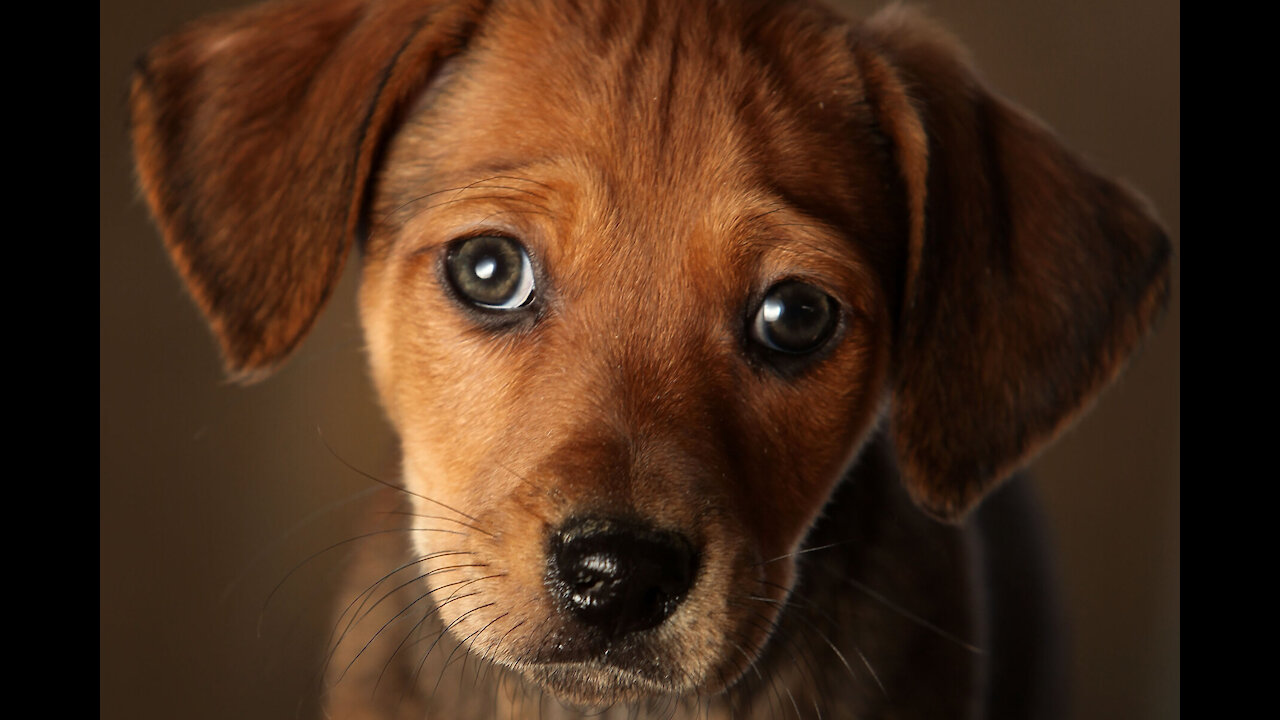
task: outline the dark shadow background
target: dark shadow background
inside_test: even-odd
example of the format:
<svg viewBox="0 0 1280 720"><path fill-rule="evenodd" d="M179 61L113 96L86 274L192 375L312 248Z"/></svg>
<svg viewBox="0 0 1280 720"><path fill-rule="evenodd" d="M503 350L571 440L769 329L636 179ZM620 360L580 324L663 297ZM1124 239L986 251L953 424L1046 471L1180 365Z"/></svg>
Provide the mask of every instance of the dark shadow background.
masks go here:
<svg viewBox="0 0 1280 720"><path fill-rule="evenodd" d="M327 638L326 606L346 545L290 571L308 556L353 534L349 497L373 485L334 457L387 478L393 444L367 381L354 309L352 269L301 352L269 381L244 389L223 381L214 344L173 270L134 190L125 121L127 82L133 60L146 45L195 16L237 3L213 0L116 0L101 4L100 203L100 697L102 718L305 718L314 715L314 655ZM1072 616L1075 718L1178 718L1180 673L1180 452L1179 283L1176 279L1172 305L1157 334L1093 411L1035 463L1057 545L1064 598ZM1071 3L1030 3L1017 0L938 0L924 5L965 41L992 86L1038 115L1099 167L1147 193L1178 243L1180 212L1179 4L1146 0L1081 0ZM872 2L847 3L857 15L874 10Z"/></svg>

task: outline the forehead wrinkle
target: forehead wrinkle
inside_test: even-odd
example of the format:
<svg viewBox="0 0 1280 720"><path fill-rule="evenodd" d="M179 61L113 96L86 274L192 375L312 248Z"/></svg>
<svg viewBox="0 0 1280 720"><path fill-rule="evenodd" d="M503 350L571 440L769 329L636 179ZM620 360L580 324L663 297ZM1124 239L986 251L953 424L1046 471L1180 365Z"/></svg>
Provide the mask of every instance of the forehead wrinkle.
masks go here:
<svg viewBox="0 0 1280 720"><path fill-rule="evenodd" d="M742 147L737 108L760 96L763 83L775 90L776 80L761 58L743 50L741 44L721 37L716 24L741 33L741 23L729 16L743 11L730 7L698 13L678 5L660 12L649 2L614 3L605 17L579 16L562 8L555 11L565 15L550 28L540 20L545 11L526 8L476 47L478 65L485 65L486 87L496 83L512 92L493 92L480 99L480 115L518 118L519 136L542 137L548 146L581 148L603 159L605 165L634 182L661 183L693 176L695 171L733 146ZM596 38L596 44L584 52L579 37ZM590 32L572 33L564 28L586 26ZM675 111L695 107L698 112ZM516 67L519 73L502 72Z"/></svg>
<svg viewBox="0 0 1280 720"><path fill-rule="evenodd" d="M757 119L743 108L763 101L771 111L782 101L777 95L777 70L735 42L721 42L720 33L702 31L722 19L715 15L740 11L727 8L682 19L624 3L613 8L608 42L588 53L547 37L547 26L528 22L541 14L527 8L499 27L486 28L466 62L468 71L455 77L431 123L453 126L436 134L443 142L427 151L431 156L450 155L446 146L503 147L507 155L572 152L599 172L604 197L600 208L621 214L611 220L621 221L632 214L649 224L661 217L668 227L639 227L630 233L635 243L674 232L673 225L717 188L766 172L745 167L766 160L748 149L761 140L748 122ZM563 25L598 23L600 18L565 17ZM697 112L673 112L672 107L697 107ZM513 164L494 161L503 171ZM694 36L712 41L694 44Z"/></svg>

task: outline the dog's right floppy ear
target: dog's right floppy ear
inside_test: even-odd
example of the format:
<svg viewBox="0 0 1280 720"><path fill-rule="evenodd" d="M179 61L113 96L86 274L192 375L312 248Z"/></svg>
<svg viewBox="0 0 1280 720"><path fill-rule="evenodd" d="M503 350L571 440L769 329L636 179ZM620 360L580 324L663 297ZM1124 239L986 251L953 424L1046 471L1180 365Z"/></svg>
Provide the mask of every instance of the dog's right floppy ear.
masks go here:
<svg viewBox="0 0 1280 720"><path fill-rule="evenodd" d="M918 504L942 519L957 520L997 483L1026 462L1111 380L1162 310L1169 288L1171 245L1147 206L1136 194L1092 171L1037 121L990 92L975 75L955 41L915 11L893 6L870 19L852 38L868 99L893 147L908 202L910 223L901 314L898 321L889 430L906 486Z"/></svg>
<svg viewBox="0 0 1280 720"><path fill-rule="evenodd" d="M403 109L443 59L459 50L483 11L484 0L323 0L308 2L276 2L203 20L153 46L139 61L130 90L132 136L140 184L177 267L220 342L228 372L248 381L271 370L294 349L313 323L339 277L357 228L376 156Z"/></svg>

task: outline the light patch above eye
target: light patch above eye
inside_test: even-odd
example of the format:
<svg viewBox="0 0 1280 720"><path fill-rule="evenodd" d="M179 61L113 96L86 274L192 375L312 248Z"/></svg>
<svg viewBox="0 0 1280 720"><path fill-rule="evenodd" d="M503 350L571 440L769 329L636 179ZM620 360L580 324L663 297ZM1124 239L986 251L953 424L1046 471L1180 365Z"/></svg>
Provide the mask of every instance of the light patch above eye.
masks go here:
<svg viewBox="0 0 1280 720"><path fill-rule="evenodd" d="M450 283L463 300L477 307L490 310L513 310L523 307L533 300L535 286L532 265L528 254L520 243L513 239L501 236L477 236L456 242L450 249L446 258L446 272Z"/></svg>

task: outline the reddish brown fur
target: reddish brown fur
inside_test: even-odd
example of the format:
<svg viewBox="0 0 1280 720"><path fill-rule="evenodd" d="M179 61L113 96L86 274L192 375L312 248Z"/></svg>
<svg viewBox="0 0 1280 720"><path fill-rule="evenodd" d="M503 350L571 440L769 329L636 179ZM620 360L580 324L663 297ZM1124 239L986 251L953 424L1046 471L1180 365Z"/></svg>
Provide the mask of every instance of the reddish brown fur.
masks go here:
<svg viewBox="0 0 1280 720"><path fill-rule="evenodd" d="M598 705L662 695L715 697L761 666L835 717L853 710L925 717L983 711L982 674L943 651L917 648L904 632L884 639L881 679L834 697L771 661L787 634L771 632L797 580L794 556L825 507L858 516L865 547L841 550L834 559L876 573L882 553L915 570L890 579L970 638L984 631L969 615L971 534L912 516L886 532L880 518L912 514L884 483L898 474L920 508L954 521L1054 435L1117 371L1164 303L1169 245L1141 201L1071 157L1046 130L984 89L950 39L911 12L893 9L853 26L806 2L380 2L329 1L254 8L207 22L164 42L145 57L133 86L134 134L142 184L177 263L220 340L231 372L249 376L272 369L294 348L322 307L356 234L366 235L361 305L374 383L403 444L405 481L414 510L464 534L415 533L412 554L425 558L436 616L467 648L577 704ZM703 556L697 583L669 620L619 652L622 665L565 659L601 651L576 638L544 588L546 537L565 520L583 514L634 516L689 536ZM496 331L459 305L439 270L445 245L478 229L521 239L540 277L537 320ZM844 308L837 338L805 367L774 369L750 352L744 329L753 298L779 280L795 276L824 289ZM357 680L335 686L338 712L473 712L466 698L418 687L411 669L400 678L414 702L385 705ZM866 633L886 623L831 591L829 613L852 615L836 636L848 654L882 645ZM919 672L943 689L925 705L886 691ZM832 501L838 483L871 439L854 475L871 477ZM719 696L716 712L743 712Z"/></svg>
<svg viewBox="0 0 1280 720"><path fill-rule="evenodd" d="M913 226L907 306L898 346L893 431L911 493L928 510L951 519L968 510L991 485L1022 464L1120 370L1121 363L1166 304L1171 247L1143 201L1124 188L1092 172L1058 143L1048 130L982 87L953 39L897 7L868 22L869 45L884 56L922 109L918 117L889 114L886 124L906 126L893 134L912 193L925 192L923 204L912 198L914 213L923 212L927 220ZM929 128L928 150L919 146L919 125ZM880 80L893 94L891 69ZM966 420L939 424L938 416Z"/></svg>

